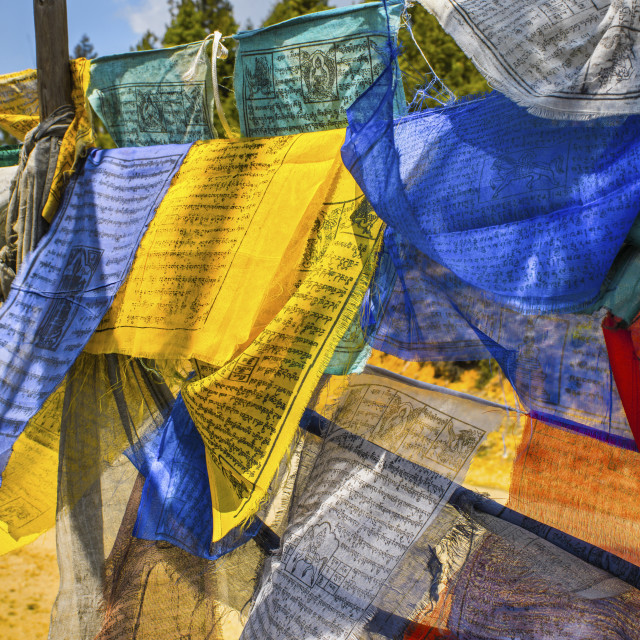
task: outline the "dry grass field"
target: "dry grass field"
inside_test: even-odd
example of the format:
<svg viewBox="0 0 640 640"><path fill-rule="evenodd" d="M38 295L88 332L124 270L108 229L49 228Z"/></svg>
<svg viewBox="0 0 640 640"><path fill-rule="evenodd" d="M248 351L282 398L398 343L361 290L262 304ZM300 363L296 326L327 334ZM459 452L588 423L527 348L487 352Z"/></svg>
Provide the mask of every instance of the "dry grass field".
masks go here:
<svg viewBox="0 0 640 640"><path fill-rule="evenodd" d="M55 533L53 529L30 544L16 551L0 557L0 637L4 640L46 640L48 632L50 613L58 588L58 573L55 544Z"/></svg>

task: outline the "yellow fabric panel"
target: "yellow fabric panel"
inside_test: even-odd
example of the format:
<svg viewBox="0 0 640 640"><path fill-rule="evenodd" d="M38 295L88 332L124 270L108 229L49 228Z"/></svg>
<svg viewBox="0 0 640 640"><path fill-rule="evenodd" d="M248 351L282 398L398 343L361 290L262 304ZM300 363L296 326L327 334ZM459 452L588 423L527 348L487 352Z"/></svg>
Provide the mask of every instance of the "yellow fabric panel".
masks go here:
<svg viewBox="0 0 640 640"><path fill-rule="evenodd" d="M37 89L37 70L29 69L23 71L7 74L0 76L0 127L18 139L23 141L27 132L39 123L39 107Z"/></svg>
<svg viewBox="0 0 640 640"><path fill-rule="evenodd" d="M127 280L85 350L94 353L116 353L160 359L196 358L216 366L222 366L252 341L285 304L293 290L306 243L319 214L324 195L320 190L337 157L344 138L344 130L267 139L213 140L193 145L141 242Z"/></svg>
<svg viewBox="0 0 640 640"><path fill-rule="evenodd" d="M86 97L90 74L90 61L82 58L70 61L72 88L71 98L75 111L75 117L62 140L55 172L50 192L42 214L47 221L51 222L59 206L66 181L76 160L88 146L92 146L95 142ZM0 126L22 141L27 132L40 123L37 89L37 73L34 69L0 76Z"/></svg>
<svg viewBox="0 0 640 640"><path fill-rule="evenodd" d="M141 374L141 365L126 358L111 356L98 356L82 353L62 383L47 400L40 411L31 420L15 443L0 485L0 555L27 544L55 525L57 509L72 508L99 478L104 470L114 463L125 450L162 424L161 408L157 404L157 392ZM162 381L152 374L151 379Z"/></svg>
<svg viewBox="0 0 640 640"><path fill-rule="evenodd" d="M65 384L61 384L47 400L40 411L30 420L25 429L14 445L13 451L2 477L2 484L0 488L0 555L16 549L30 542L55 525L60 429L65 390Z"/></svg>
<svg viewBox="0 0 640 640"><path fill-rule="evenodd" d="M320 208L318 236L311 240L300 270L299 286L278 314L244 351L211 375L187 384L183 390L185 402L205 444L213 507L213 540L218 540L255 513L268 495L268 488L281 460L287 454L302 414L340 339L357 313L374 269L383 226L378 217L358 218L364 199L338 155L325 184L316 194L313 206Z"/></svg>
<svg viewBox="0 0 640 640"><path fill-rule="evenodd" d="M276 138L208 141L194 144L168 191L138 249L131 273L86 349L94 353L116 352L146 358L194 358L213 365L214 373L185 385L184 400L206 444L214 510L214 539L218 539L257 510L281 459L286 453L302 413L339 340L356 315L374 268L383 224L371 210L354 180L343 166L340 153L344 129Z"/></svg>
<svg viewBox="0 0 640 640"><path fill-rule="evenodd" d="M90 61L83 58L70 61L72 84L71 98L75 111L75 115L62 140L57 162L56 169L49 195L42 214L48 222L52 221L60 203L65 185L76 159L83 154L87 147L94 146L95 142L86 97L90 76Z"/></svg>

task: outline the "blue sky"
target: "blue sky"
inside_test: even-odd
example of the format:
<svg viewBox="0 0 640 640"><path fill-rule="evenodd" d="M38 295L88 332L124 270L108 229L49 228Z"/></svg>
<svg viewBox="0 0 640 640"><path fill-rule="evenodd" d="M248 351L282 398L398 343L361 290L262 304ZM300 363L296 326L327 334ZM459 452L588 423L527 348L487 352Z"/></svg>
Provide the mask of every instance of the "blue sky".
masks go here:
<svg viewBox="0 0 640 640"><path fill-rule="evenodd" d="M125 52L140 39L141 35L149 28L153 31L162 33L168 19L167 0L67 0L69 43L71 51L84 33L88 34L99 56ZM35 67L36 63L32 0L4 0L2 10L2 37L0 41L0 74ZM254 24L259 24L276 0L231 0L237 22L243 27L249 17ZM353 4L354 0L331 0L330 5L341 6Z"/></svg>

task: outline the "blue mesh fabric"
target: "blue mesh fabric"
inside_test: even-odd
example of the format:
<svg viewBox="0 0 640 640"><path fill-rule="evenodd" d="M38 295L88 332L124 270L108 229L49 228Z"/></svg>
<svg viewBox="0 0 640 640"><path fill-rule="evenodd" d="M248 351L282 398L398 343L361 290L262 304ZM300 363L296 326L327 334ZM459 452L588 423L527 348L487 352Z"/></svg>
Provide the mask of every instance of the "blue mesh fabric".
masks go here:
<svg viewBox="0 0 640 640"><path fill-rule="evenodd" d="M202 558L213 560L230 551L255 536L262 524L257 519L241 530L235 529L215 544L211 543L213 531L212 504L203 442L186 408L181 396L179 396L169 417L159 433L159 437L145 447L147 463L146 468L141 470L146 476L133 535L144 540L163 540Z"/></svg>
<svg viewBox="0 0 640 640"><path fill-rule="evenodd" d="M635 448L630 430L611 375L601 325L603 311L592 314L549 314L525 315L497 303L486 292L467 284L450 271L419 251L389 228L385 235L385 253L393 260L396 276L390 298L385 307L378 309L378 323L369 334L372 347L407 360L430 361L460 361L494 358L516 390L521 401L531 414L548 422L583 432L621 446ZM379 289L390 284L389 273L376 273L373 286Z"/></svg>
<svg viewBox="0 0 640 640"><path fill-rule="evenodd" d="M373 86L348 110L349 126L342 152L344 160L378 215L423 253L503 305L528 314L577 311L598 298L603 281L636 216L640 182L640 118L586 122L552 121L534 117L495 91L484 98L457 102L452 106L425 111L393 120L393 97L397 79L391 65Z"/></svg>

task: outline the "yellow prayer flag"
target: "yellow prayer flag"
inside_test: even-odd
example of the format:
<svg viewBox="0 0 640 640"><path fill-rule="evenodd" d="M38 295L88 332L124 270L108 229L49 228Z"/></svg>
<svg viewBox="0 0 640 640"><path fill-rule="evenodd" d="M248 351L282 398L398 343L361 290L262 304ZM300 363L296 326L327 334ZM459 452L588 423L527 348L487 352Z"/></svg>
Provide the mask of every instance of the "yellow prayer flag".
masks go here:
<svg viewBox="0 0 640 640"><path fill-rule="evenodd" d="M375 266L383 225L369 207L356 183L342 164L340 153L344 129L277 138L242 140L219 140L197 143L188 154L141 243L128 279L86 349L94 353L114 352L153 358L196 358L220 368L211 375L191 382L183 388L184 400L206 445L214 514L214 541L253 514L264 498L279 463L289 447L301 415L338 342L357 313Z"/></svg>
<svg viewBox="0 0 640 640"><path fill-rule="evenodd" d="M85 350L93 353L119 353L151 358L196 358L219 367L233 359L275 316L292 294L308 239L319 229L318 216L322 207L324 182L337 158L345 130L266 139L214 140L195 144L189 152L141 242L127 279ZM351 181L353 198L358 187Z"/></svg>
<svg viewBox="0 0 640 640"><path fill-rule="evenodd" d="M68 514L96 483L103 482L104 472L112 467L127 449L131 453L149 433L153 432L162 422L161 412L166 401L164 385L153 375L148 375L144 364L121 356L105 355L98 356L82 353L57 389L49 396L41 409L30 421L15 443L0 484L0 555L27 544L55 525L57 515L64 511Z"/></svg>
<svg viewBox="0 0 640 640"><path fill-rule="evenodd" d="M80 58L70 61L72 84L71 98L75 113L74 119L69 126L61 142L56 168L49 195L44 207L42 215L48 222L52 221L58 208L67 179L77 158L83 154L88 147L94 146L95 142L86 97L90 76L90 61Z"/></svg>
<svg viewBox="0 0 640 640"><path fill-rule="evenodd" d="M70 61L72 88L71 97L75 115L61 142L56 168L49 195L44 207L42 215L48 222L52 221L60 202L66 181L77 158L90 146L94 145L94 137L86 97L90 75L90 61L80 58ZM0 126L19 139L24 140L25 135L40 122L37 88L37 72L33 70L27 70L0 76Z"/></svg>
<svg viewBox="0 0 640 640"><path fill-rule="evenodd" d="M0 127L18 139L23 141L27 132L39 123L39 108L37 88L37 71L33 69L21 71L0 76Z"/></svg>
<svg viewBox="0 0 640 640"><path fill-rule="evenodd" d="M40 411L29 421L25 430L16 441L12 454L2 475L2 483L0 487L0 555L24 546L55 525L60 427L66 385L61 384L47 400Z"/></svg>
<svg viewBox="0 0 640 640"><path fill-rule="evenodd" d="M326 192L321 227L322 247L308 255L300 285L280 312L247 348L232 361L208 377L190 383L182 390L185 402L205 444L213 507L213 540L218 540L255 513L268 494L268 489L282 458L286 455L304 410L339 341L357 314L375 267L376 253L381 238L382 224L379 219L361 221L357 215L364 200L342 163L331 176L331 188Z"/></svg>

